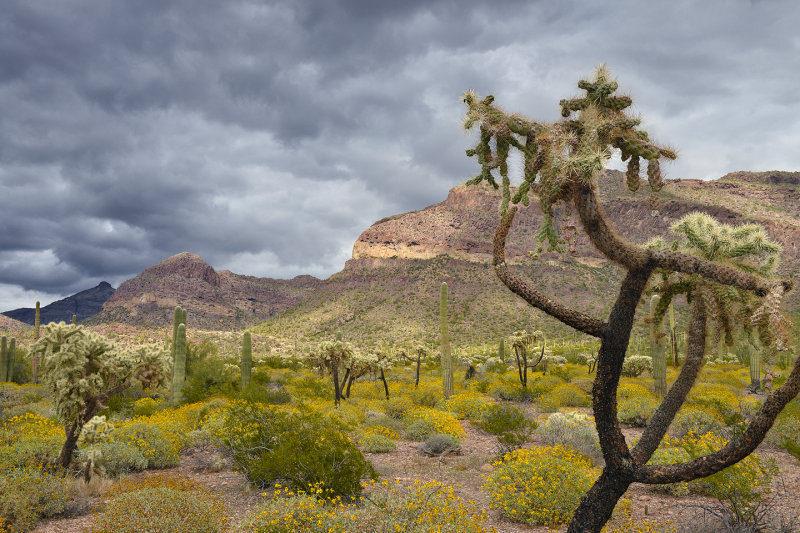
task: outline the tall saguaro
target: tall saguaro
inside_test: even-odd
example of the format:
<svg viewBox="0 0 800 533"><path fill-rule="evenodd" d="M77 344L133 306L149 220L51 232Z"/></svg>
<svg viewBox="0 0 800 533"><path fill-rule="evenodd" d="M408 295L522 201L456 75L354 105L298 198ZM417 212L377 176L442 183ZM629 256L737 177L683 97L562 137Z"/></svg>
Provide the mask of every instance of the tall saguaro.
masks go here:
<svg viewBox="0 0 800 533"><path fill-rule="evenodd" d="M446 282L442 282L440 292L440 337L441 359L441 365L443 384L443 394L446 400L454 393L453 378L453 368L448 323L447 308L448 292Z"/></svg>
<svg viewBox="0 0 800 533"><path fill-rule="evenodd" d="M32 383L39 383L39 352L35 350L32 350L31 366L32 374ZM34 332L34 343L36 343L40 336L40 302L36 300L35 309Z"/></svg>

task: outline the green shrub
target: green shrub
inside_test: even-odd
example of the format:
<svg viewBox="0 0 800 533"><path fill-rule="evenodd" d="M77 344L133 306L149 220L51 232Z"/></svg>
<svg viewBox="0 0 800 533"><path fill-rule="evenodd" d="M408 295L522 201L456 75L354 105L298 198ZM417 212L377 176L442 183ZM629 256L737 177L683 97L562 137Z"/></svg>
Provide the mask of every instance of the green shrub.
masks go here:
<svg viewBox="0 0 800 533"><path fill-rule="evenodd" d="M577 412L569 413L553 413L535 431L536 436L545 443L551 445L558 445L571 447L586 456L599 459L601 455L599 444L599 440L592 417Z"/></svg>
<svg viewBox="0 0 800 533"><path fill-rule="evenodd" d="M531 431L536 428L535 422L531 421L518 409L513 406L492 404L485 407L474 422L480 429L498 437L498 441L502 446L512 448L521 445L527 441Z"/></svg>
<svg viewBox="0 0 800 533"><path fill-rule="evenodd" d="M139 451L147 460L149 468L159 469L177 466L180 460L179 454L181 448L179 436L171 435L165 430L155 424L140 420L126 425L119 425L115 431L115 441L130 445Z"/></svg>
<svg viewBox="0 0 800 533"><path fill-rule="evenodd" d="M406 438L409 440L420 442L426 439L430 435L436 433L436 428L432 421L424 418L417 418L410 422L405 431Z"/></svg>
<svg viewBox="0 0 800 533"><path fill-rule="evenodd" d="M414 404L426 407L435 407L442 398L442 390L440 385L434 386L421 386L412 393L412 399Z"/></svg>
<svg viewBox="0 0 800 533"><path fill-rule="evenodd" d="M38 519L59 514L67 508L71 495L64 477L43 472L33 467L7 469L0 472L0 531L26 531L32 528Z"/></svg>
<svg viewBox="0 0 800 533"><path fill-rule="evenodd" d="M384 408L387 415L396 419L401 419L406 416L407 413L414 408L414 403L407 397L402 396L398 397L393 397L386 401Z"/></svg>
<svg viewBox="0 0 800 533"><path fill-rule="evenodd" d="M625 358L622 369L621 375L628 377L637 377L646 372L652 373L653 368L652 363L652 358L648 356L636 355L632 355Z"/></svg>
<svg viewBox="0 0 800 533"><path fill-rule="evenodd" d="M188 491L165 487L154 487L121 494L107 503L105 509L96 519L92 533L139 533L145 531L157 531L161 533L217 533L224 530L225 522L225 511L222 502L209 492L196 490Z"/></svg>
<svg viewBox="0 0 800 533"><path fill-rule="evenodd" d="M714 410L706 407L687 407L680 410L675 417L669 428L669 432L673 437L682 438L691 432L700 435L717 431L725 427L725 423L721 416Z"/></svg>
<svg viewBox="0 0 800 533"><path fill-rule="evenodd" d="M660 404L653 396L634 396L627 398L621 399L618 404L618 419L623 423L636 427L645 427L652 416Z"/></svg>
<svg viewBox="0 0 800 533"><path fill-rule="evenodd" d="M357 442L363 451L369 453L386 453L396 450L396 443L391 438L381 434L370 432L361 432L357 437Z"/></svg>
<svg viewBox="0 0 800 533"><path fill-rule="evenodd" d="M532 449L523 448L507 454L501 462L495 463L495 469L489 476L483 488L488 495L491 508L499 511L501 515L512 520L534 525L554 525L567 522L582 498L597 478L598 471L592 468L589 460L570 448L559 445Z"/></svg>
<svg viewBox="0 0 800 533"><path fill-rule="evenodd" d="M558 403L562 407L586 407L590 405L591 401L590 397L581 389L576 385L568 383L564 383L553 388L547 395L552 396Z"/></svg>
<svg viewBox="0 0 800 533"><path fill-rule="evenodd" d="M124 474L145 470L148 466L148 460L138 448L127 442L115 440L103 443L96 447L101 452L99 464L106 476L113 477L117 477ZM79 449L79 457L82 462L86 461L89 449Z"/></svg>
<svg viewBox="0 0 800 533"><path fill-rule="evenodd" d="M324 484L326 495L352 497L361 493L361 477L376 475L372 466L365 458L354 442L343 433L341 424L320 414L303 409L289 411L268 406L238 401L229 406L224 425L224 444L229 449L236 467L243 472L251 482L259 486L266 486L278 481L299 490L320 483Z"/></svg>
<svg viewBox="0 0 800 533"><path fill-rule="evenodd" d="M451 435L438 433L434 433L427 436L419 447L420 452L429 456L440 456L448 454L458 454L461 450L461 444L459 439Z"/></svg>
<svg viewBox="0 0 800 533"><path fill-rule="evenodd" d="M241 392L241 398L253 403L260 403L274 405L288 404L291 400L291 396L289 392L281 386L272 383L264 385L253 382Z"/></svg>
<svg viewBox="0 0 800 533"><path fill-rule="evenodd" d="M448 399L440 403L440 407L454 414L459 419L473 419L477 417L481 411L491 400L486 398L484 395L472 392L456 393Z"/></svg>
<svg viewBox="0 0 800 533"><path fill-rule="evenodd" d="M528 386L528 389L532 397L535 399L549 392L559 386L564 384L565 382L562 378L552 375L538 376L530 382Z"/></svg>
<svg viewBox="0 0 800 533"><path fill-rule="evenodd" d="M648 464L659 465L664 465L675 464L687 461L690 459L688 452L675 444L670 444L671 440L667 437L667 441L663 443L653 454ZM663 491L676 496L686 496L689 492L689 482L678 482L659 485L652 485L651 487L656 490Z"/></svg>
<svg viewBox="0 0 800 533"><path fill-rule="evenodd" d="M533 401L534 396L529 389L521 387L522 386L518 384L500 383L489 386L488 393L489 395L499 400L505 401L528 402Z"/></svg>
<svg viewBox="0 0 800 533"><path fill-rule="evenodd" d="M238 375L233 365L218 357L214 356L203 357L190 363L187 355L187 365L185 382L183 392L186 403L195 403L214 395L220 395L235 396L238 388Z"/></svg>

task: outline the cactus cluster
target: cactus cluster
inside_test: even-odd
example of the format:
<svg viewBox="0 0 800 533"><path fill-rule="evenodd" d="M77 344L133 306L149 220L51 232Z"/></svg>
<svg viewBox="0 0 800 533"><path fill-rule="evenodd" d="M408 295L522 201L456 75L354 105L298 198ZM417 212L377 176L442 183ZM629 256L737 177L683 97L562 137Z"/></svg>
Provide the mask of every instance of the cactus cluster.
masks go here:
<svg viewBox="0 0 800 533"><path fill-rule="evenodd" d="M453 378L453 366L448 325L447 308L447 301L448 295L446 281L441 284L440 297L440 334L441 364L443 384L443 395L446 400L454 393Z"/></svg>
<svg viewBox="0 0 800 533"><path fill-rule="evenodd" d="M16 339L12 337L9 339L5 336L0 337L0 382L9 382L13 381L15 358Z"/></svg>
<svg viewBox="0 0 800 533"><path fill-rule="evenodd" d="M181 403L184 398L182 390L185 382L186 364L186 327L187 311L178 306L174 310L172 353L173 366L172 385L172 404L177 405Z"/></svg>

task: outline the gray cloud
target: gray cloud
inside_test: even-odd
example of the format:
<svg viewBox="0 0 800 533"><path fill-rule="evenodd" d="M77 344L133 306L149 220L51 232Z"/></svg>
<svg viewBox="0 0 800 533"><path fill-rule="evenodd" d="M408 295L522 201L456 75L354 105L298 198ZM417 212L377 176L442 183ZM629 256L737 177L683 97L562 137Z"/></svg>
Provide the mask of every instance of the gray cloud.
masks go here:
<svg viewBox="0 0 800 533"><path fill-rule="evenodd" d="M441 202L448 190L476 171L463 152L474 140L460 130L461 93L468 88L494 94L501 105L547 121L558 118L557 100L575 92L575 81L606 61L635 101L654 137L677 146L682 158L668 169L672 176L714 178L731 171L799 168L797 78L800 42L795 33L800 13L792 2L731 3L727 2L512 2L238 1L185 0L132 2L88 0L34 2L8 0L0 26L0 310L31 304L28 299L64 296L105 280L116 284L172 254L189 249L217 267L253 275L288 277L307 272L323 278L340 269L359 233L377 218Z"/></svg>

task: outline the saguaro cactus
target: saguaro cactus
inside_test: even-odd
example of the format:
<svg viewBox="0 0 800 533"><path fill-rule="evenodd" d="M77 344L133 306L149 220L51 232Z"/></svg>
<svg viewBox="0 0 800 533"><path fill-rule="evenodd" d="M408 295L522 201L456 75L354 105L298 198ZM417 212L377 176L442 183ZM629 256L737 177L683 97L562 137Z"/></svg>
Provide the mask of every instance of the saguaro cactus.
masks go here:
<svg viewBox="0 0 800 533"><path fill-rule="evenodd" d="M8 361L7 354L8 350L7 343L7 339L5 335L0 338L0 382L5 382L9 380L6 378L8 371Z"/></svg>
<svg viewBox="0 0 800 533"><path fill-rule="evenodd" d="M252 363L251 348L251 336L250 332L244 332L241 360L241 370L242 390L246 389L250 384Z"/></svg>
<svg viewBox="0 0 800 533"><path fill-rule="evenodd" d="M443 385L443 394L445 398L449 398L454 392L453 383L453 369L447 313L447 285L444 281L441 286L440 295L440 336L441 362Z"/></svg>
<svg viewBox="0 0 800 533"><path fill-rule="evenodd" d="M39 353L33 349L31 358L32 382L37 384L38 382ZM35 310L34 333L34 342L38 341L40 334L40 302L36 300Z"/></svg>
<svg viewBox="0 0 800 533"><path fill-rule="evenodd" d="M762 350L755 346L748 340L749 355L750 371L750 375L751 383L750 387L753 392L758 392L761 388L762 353Z"/></svg>
<svg viewBox="0 0 800 533"><path fill-rule="evenodd" d="M666 392L666 353L660 324L652 319L660 299L659 295L652 295L650 303L651 316L650 329L650 353L652 360L653 367L654 389L656 396L662 398Z"/></svg>
<svg viewBox="0 0 800 533"><path fill-rule="evenodd" d="M499 342L498 354L498 358L504 366L506 362L505 357L505 345L504 340L502 337Z"/></svg>
<svg viewBox="0 0 800 533"><path fill-rule="evenodd" d="M77 325L77 315L75 314L73 314L71 320L71 324L73 325Z"/></svg>
<svg viewBox="0 0 800 533"><path fill-rule="evenodd" d="M182 391L185 380L186 352L186 329L185 324L180 323L177 328L174 350L174 358L172 386L172 404L175 406L182 402L184 398Z"/></svg>

